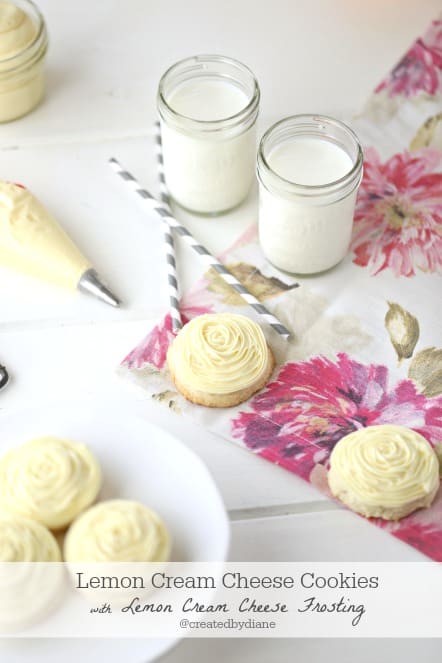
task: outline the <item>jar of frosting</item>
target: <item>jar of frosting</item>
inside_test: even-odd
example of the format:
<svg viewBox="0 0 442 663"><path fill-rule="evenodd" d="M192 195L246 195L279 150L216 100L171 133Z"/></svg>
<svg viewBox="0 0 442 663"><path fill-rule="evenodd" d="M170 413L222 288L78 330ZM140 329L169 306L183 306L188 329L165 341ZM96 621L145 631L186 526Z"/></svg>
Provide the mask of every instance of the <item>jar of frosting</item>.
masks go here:
<svg viewBox="0 0 442 663"><path fill-rule="evenodd" d="M7 122L18 118L30 112L42 99L44 92L44 62L48 44L48 38L44 18L34 3L29 0L15 0L11 1L0 1L0 122Z"/></svg>
<svg viewBox="0 0 442 663"><path fill-rule="evenodd" d="M202 214L219 214L235 208L246 198L253 182L256 152L256 136L255 125L259 109L260 91L254 75L244 64L230 58L214 55L200 55L183 60L169 68L160 80L157 101L161 124L165 178L171 196L181 206L191 211Z"/></svg>
<svg viewBox="0 0 442 663"><path fill-rule="evenodd" d="M350 243L357 190L362 178L363 154L358 138L352 130L342 122L329 117L317 115L298 115L281 120L264 134L258 151L257 172L259 183L259 237L264 254L272 264L284 271L301 274L310 274L327 270L341 261L346 254Z"/></svg>

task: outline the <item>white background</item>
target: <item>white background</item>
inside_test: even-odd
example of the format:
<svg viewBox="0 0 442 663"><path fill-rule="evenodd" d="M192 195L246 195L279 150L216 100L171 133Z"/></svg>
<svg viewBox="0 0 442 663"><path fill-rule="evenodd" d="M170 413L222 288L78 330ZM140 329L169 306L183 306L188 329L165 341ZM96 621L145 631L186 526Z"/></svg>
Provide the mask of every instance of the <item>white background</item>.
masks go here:
<svg viewBox="0 0 442 663"><path fill-rule="evenodd" d="M38 0L50 32L47 100L30 117L0 127L0 177L25 183L51 208L126 303L119 312L75 294L70 295L35 281L0 270L0 361L9 367L13 382L0 396L1 413L5 415L26 406L71 401L112 401L112 407L126 407L176 434L203 458L217 480L233 522L232 560L422 560L417 552L325 499L298 478L207 433L126 387L114 374L115 366L165 311L167 302L159 229L154 217L147 219L129 199L107 168L106 159L115 154L149 186L155 187L155 170L150 132L155 113L155 89L160 74L176 59L200 52L218 52L238 58L252 67L262 87L261 129L284 115L305 112L321 112L344 118L357 111L375 85L441 8L440 0L275 0L270 1L134 0ZM163 659L168 663L246 661L281 663L290 660L348 662L440 660L440 641L245 641L186 641ZM212 221L186 218L194 233L213 251L218 251L257 217L253 195L244 207L228 217ZM188 282L195 270L194 256L180 248L181 282Z"/></svg>

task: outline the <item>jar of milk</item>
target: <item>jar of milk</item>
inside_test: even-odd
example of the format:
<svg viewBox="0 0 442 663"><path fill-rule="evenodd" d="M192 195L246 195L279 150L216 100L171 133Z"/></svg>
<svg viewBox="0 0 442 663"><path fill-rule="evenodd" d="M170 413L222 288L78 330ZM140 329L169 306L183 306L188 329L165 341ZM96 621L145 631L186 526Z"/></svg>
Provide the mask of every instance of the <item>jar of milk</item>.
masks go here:
<svg viewBox="0 0 442 663"><path fill-rule="evenodd" d="M165 178L171 196L181 206L191 211L202 214L220 214L238 206L246 197L253 182L256 153L256 138L255 125L259 108L260 92L258 84L252 72L243 64L230 58L214 55L199 55L181 61L169 68L160 80L158 92L158 107L161 123Z"/></svg>
<svg viewBox="0 0 442 663"><path fill-rule="evenodd" d="M357 190L362 178L363 154L361 146L355 133L343 123L330 117L315 115L297 115L282 120L269 129L262 138L258 153L257 172L259 183L259 236L263 251L269 261L279 268L292 273L311 274L326 270L337 264L346 254L350 243Z"/></svg>

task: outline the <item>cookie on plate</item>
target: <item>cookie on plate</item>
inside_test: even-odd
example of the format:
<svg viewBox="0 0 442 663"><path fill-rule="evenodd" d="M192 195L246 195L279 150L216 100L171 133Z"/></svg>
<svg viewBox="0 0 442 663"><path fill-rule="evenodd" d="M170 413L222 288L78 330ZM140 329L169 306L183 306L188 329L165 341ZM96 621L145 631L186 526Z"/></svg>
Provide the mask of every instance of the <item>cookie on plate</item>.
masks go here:
<svg viewBox="0 0 442 663"><path fill-rule="evenodd" d="M85 445L53 437L42 437L30 441L7 452L0 460L0 508L13 513L34 519L50 529L56 530L64 528L80 513L95 501L101 486L101 472L99 464L95 457Z"/></svg>
<svg viewBox="0 0 442 663"><path fill-rule="evenodd" d="M68 563L135 562L164 562L169 559L171 544L170 536L165 525L159 516L152 510L140 503L128 500L116 499L98 503L79 516L69 529L66 535L64 545L64 558Z"/></svg>
<svg viewBox="0 0 442 663"><path fill-rule="evenodd" d="M55 538L49 530L39 523L31 519L4 512L0 512L0 562L61 562L61 554L60 549Z"/></svg>

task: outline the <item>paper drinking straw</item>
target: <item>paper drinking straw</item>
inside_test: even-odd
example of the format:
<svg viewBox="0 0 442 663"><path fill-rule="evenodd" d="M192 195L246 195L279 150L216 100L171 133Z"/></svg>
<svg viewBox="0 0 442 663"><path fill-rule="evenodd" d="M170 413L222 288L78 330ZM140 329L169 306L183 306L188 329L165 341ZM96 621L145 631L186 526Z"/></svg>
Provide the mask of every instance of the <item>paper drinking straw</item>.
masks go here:
<svg viewBox="0 0 442 663"><path fill-rule="evenodd" d="M242 298L245 302L251 306L263 319L270 326L285 339L289 338L290 334L289 330L272 314L238 281L234 275L229 272L227 268L208 252L206 248L202 246L180 222L172 216L170 211L164 203L157 200L153 197L151 193L141 187L137 181L115 158L111 158L109 162L112 168L131 189L141 198L148 209L153 210L163 218L193 249L207 265L213 268L225 282L229 284Z"/></svg>
<svg viewBox="0 0 442 663"><path fill-rule="evenodd" d="M164 169L163 151L162 142L161 125L158 120L155 124L155 140L156 146L157 166L158 176L160 188L160 198L163 203L170 209L170 197L165 178Z"/></svg>
<svg viewBox="0 0 442 663"><path fill-rule="evenodd" d="M166 219L162 217L162 222L164 242L164 247L167 269L167 277L169 300L169 309L172 321L172 328L174 332L178 332L183 326L179 308L179 292L174 241L171 228ZM161 129L159 121L155 126L155 137L157 168L160 188L160 196L161 200L170 212L170 202L164 173L162 147Z"/></svg>

